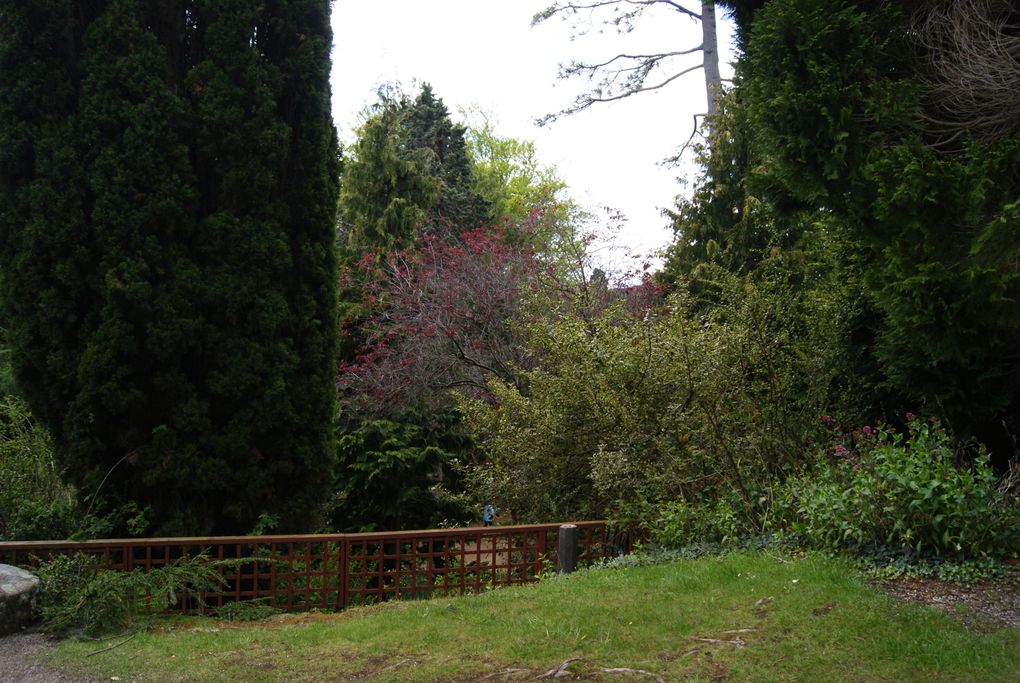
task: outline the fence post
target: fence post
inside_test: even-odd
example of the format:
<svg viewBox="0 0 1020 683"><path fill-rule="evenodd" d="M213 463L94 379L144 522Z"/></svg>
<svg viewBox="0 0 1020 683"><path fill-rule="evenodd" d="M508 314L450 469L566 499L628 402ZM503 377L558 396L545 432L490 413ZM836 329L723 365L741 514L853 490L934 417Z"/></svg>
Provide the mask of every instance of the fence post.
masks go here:
<svg viewBox="0 0 1020 683"><path fill-rule="evenodd" d="M577 543L578 529L576 525L560 525L558 533L558 573L563 574L571 573L575 571L577 563Z"/></svg>
<svg viewBox="0 0 1020 683"><path fill-rule="evenodd" d="M340 584L338 587L338 597L339 609L346 609L348 600L349 543L346 535L341 535L339 543L340 548L339 553L339 564L338 571Z"/></svg>

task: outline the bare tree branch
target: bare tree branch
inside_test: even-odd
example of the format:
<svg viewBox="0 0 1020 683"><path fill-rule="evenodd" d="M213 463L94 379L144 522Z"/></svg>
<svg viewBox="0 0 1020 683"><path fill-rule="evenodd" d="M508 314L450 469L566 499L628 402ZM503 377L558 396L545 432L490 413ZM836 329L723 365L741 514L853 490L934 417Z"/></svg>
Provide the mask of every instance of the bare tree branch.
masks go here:
<svg viewBox="0 0 1020 683"><path fill-rule="evenodd" d="M592 24L595 13L611 10L611 14L602 20L601 24L612 26L620 33L629 33L634 27L635 21L645 10L657 5L662 5L679 14L702 23L702 40L700 44L684 49L635 54L622 52L600 61L586 62L574 61L560 67L558 78L582 77L590 81L600 78L590 90L578 96L572 105L558 112L546 115L537 120L538 125L545 125L563 116L578 113L596 104L618 101L637 94L660 89L683 75L704 68L709 117L717 112L717 102L723 88L719 70L714 0L700 0L700 11L695 11L674 0L594 0L590 2L557 2L534 16L532 26L558 15L565 19L581 12L589 12L588 21ZM701 63L691 66L675 60L699 52L704 53ZM647 82L658 71L666 76L654 85ZM575 37L578 29L575 23Z"/></svg>
<svg viewBox="0 0 1020 683"><path fill-rule="evenodd" d="M699 15L676 2L669 0L604 0L590 3L557 3L535 14L532 20L532 27L558 14L567 13L574 13L586 10L596 10L606 7L622 5L627 5L639 7L633 12L637 13L650 6L659 4L669 6L679 13L688 15L693 18L700 19Z"/></svg>
<svg viewBox="0 0 1020 683"><path fill-rule="evenodd" d="M586 64L574 62L565 70L560 69L562 74L569 75L590 71L594 72L600 69L610 66L616 62L622 60L638 61L643 63L650 60L651 61L660 62L670 57L692 54L703 49L702 45L685 50L676 51L652 54L633 55L629 54L619 54L603 62L590 64ZM625 67L624 70L632 70L637 67Z"/></svg>
<svg viewBox="0 0 1020 683"><path fill-rule="evenodd" d="M597 103L607 103L621 100L634 94L661 89L682 76L691 72L702 68L702 63L679 71L656 85L636 87L615 95L607 96L596 96L590 93L579 96L575 101L574 105L556 114L551 114L541 118L537 122L540 126L555 120L561 116L577 113L592 106Z"/></svg>
<svg viewBox="0 0 1020 683"><path fill-rule="evenodd" d="M1020 131L1020 13L1013 4L994 0L955 0L949 3L935 4L915 20L915 36L928 57L929 72L926 78L928 89L927 111L924 116L933 133L942 137L941 144L947 144L966 131L983 140L994 140Z"/></svg>

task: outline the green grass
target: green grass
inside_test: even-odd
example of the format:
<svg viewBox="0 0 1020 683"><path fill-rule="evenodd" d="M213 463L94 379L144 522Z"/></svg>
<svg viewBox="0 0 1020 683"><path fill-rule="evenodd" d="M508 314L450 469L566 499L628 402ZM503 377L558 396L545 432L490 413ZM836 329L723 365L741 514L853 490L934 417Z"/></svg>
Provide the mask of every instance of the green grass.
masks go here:
<svg viewBox="0 0 1020 683"><path fill-rule="evenodd" d="M865 584L845 563L817 556L778 559L758 552L620 570L596 570L520 588L504 589L473 597L387 604L334 615L289 615L243 626L206 618L168 618L111 650L88 656L117 642L64 642L46 652L47 664L98 678L149 681L310 681L333 680L409 681L475 681L507 669L528 670L489 677L486 681L529 680L571 658L580 658L569 669L582 680L655 680L637 673L605 673L603 668L629 668L652 672L668 680L797 681L1020 681L1020 630L989 627L975 631L935 609L899 603ZM745 646L703 640L733 641L739 638Z"/></svg>

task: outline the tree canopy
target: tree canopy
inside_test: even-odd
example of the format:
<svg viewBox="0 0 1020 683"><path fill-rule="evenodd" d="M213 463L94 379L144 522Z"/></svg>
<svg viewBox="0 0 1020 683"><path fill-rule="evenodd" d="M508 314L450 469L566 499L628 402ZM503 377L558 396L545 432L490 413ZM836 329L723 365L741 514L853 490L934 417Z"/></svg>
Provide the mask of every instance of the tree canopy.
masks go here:
<svg viewBox="0 0 1020 683"><path fill-rule="evenodd" d="M50 428L70 476L84 494L105 499L110 507L131 499L144 507L155 533L247 532L262 512L278 515L285 530L307 530L322 495L333 447L336 279L333 228L337 166L336 137L329 115L329 2L315 0L146 3L132 0L85 3L51 0L39 3L3 2L0 65L0 282L16 378L34 412Z"/></svg>
<svg viewBox="0 0 1020 683"><path fill-rule="evenodd" d="M456 234L461 230L475 228L489 219L490 204L475 189L472 173L473 166L463 125L453 123L442 101L426 83L414 99L402 92L394 96L382 90L379 103L371 107L344 164L340 200L343 241L352 254L371 249L401 248L412 244L425 232Z"/></svg>

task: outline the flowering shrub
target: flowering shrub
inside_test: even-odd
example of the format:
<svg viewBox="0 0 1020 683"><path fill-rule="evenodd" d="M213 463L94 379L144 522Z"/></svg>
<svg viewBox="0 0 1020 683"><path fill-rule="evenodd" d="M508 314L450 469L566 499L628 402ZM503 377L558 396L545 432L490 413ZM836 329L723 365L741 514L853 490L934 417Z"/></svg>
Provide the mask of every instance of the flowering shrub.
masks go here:
<svg viewBox="0 0 1020 683"><path fill-rule="evenodd" d="M916 557L971 558L1008 555L1020 549L1020 514L1015 503L1000 489L983 447L971 462L964 463L938 420L925 421L908 414L908 429L905 435L887 427L864 427L847 434L827 418L834 441L822 456L824 460L815 473L786 482L785 517L792 531L817 547L866 551L896 551Z"/></svg>

